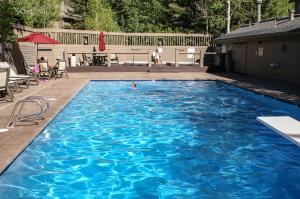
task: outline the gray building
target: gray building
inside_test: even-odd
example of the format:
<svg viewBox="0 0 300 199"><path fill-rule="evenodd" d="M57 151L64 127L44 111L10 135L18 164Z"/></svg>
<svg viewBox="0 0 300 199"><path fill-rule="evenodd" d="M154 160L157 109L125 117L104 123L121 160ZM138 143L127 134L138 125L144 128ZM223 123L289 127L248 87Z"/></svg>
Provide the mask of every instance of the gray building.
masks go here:
<svg viewBox="0 0 300 199"><path fill-rule="evenodd" d="M296 13L290 11L290 16L280 18L258 21L257 23L248 25L235 30L216 39L216 43L221 44L225 50L229 53L230 61L229 60L230 67L233 72L244 74L251 76L281 80L300 83L300 0L295 0L296 9Z"/></svg>

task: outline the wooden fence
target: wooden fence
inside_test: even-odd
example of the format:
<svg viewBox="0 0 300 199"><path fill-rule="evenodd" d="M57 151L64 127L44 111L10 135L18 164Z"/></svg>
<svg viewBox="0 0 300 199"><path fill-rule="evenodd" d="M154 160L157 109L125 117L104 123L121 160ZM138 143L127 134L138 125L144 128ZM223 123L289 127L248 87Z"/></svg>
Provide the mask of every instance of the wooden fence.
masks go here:
<svg viewBox="0 0 300 199"><path fill-rule="evenodd" d="M160 54L163 64L171 63L177 66L181 63L191 63L195 60L203 61L203 57L206 50L209 46L213 46L213 38L211 35L197 34L171 33L127 33L105 32L106 51L100 52L98 47L99 43L100 31L73 30L63 29L35 29L27 27L15 31L19 37L26 36L33 32L39 32L49 36L62 43L58 45L49 45L45 44L39 45L39 56L47 57L51 63L54 63L58 57L69 58L64 55L69 54L77 54L76 62L79 63L81 55L79 54L107 53L118 54L120 64L133 63L149 63L151 53L155 51L160 43L163 47L163 52ZM32 65L36 63L36 58L37 54L36 45L29 43L18 43L19 50L27 63ZM194 58L191 60L191 54L194 54ZM188 50L193 48L193 53Z"/></svg>
<svg viewBox="0 0 300 199"><path fill-rule="evenodd" d="M106 45L127 46L156 46L160 44L164 46L213 46L213 38L211 35L197 34L171 33L124 33L108 32L104 32L105 36L105 41ZM49 36L53 38L63 44L72 45L98 45L99 41L100 31L71 30L65 29L34 29L26 27L21 36L23 36L31 32L39 32Z"/></svg>

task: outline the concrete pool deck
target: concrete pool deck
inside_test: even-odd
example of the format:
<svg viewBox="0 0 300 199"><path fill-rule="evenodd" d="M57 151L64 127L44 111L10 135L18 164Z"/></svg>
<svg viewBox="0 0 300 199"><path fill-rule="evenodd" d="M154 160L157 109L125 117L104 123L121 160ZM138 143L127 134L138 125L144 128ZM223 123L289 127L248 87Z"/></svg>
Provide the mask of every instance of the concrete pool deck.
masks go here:
<svg viewBox="0 0 300 199"><path fill-rule="evenodd" d="M43 96L50 101L50 110L45 116L45 120L39 121L38 125L18 126L5 132L0 132L0 173L2 173L13 161L34 139L47 125L79 91L89 80L218 80L257 92L266 95L286 101L300 106L300 90L298 85L293 86L280 84L273 82L260 80L246 77L234 74L212 74L201 72L164 73L127 72L107 72L103 73L73 73L69 74L70 78L68 79L51 80L46 82L41 82L41 84L37 86L32 86L28 89L24 89L22 93L15 93L16 101L31 95L39 96ZM14 103L0 101L0 129L6 128L8 120L14 106Z"/></svg>

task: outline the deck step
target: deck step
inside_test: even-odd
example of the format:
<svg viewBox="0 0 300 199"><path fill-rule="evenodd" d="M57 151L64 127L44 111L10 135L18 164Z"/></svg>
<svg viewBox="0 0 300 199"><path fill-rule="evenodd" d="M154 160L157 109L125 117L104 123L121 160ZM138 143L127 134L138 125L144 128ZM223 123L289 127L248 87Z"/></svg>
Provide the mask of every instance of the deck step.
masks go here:
<svg viewBox="0 0 300 199"><path fill-rule="evenodd" d="M275 116L273 117L257 117L257 120L261 123L265 125L271 129L278 133L287 139L299 146L300 146L300 122L297 120L288 116Z"/></svg>

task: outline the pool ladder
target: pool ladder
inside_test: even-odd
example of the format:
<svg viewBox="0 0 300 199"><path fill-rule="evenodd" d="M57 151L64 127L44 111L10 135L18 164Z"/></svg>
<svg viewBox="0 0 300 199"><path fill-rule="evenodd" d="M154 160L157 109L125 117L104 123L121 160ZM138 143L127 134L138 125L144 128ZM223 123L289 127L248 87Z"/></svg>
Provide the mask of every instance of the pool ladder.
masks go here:
<svg viewBox="0 0 300 199"><path fill-rule="evenodd" d="M44 119L43 115L49 110L50 105L48 100L43 97L39 96L30 96L16 102L16 103L13 110L8 122L7 127L8 128L13 128L16 123L19 122L27 122L35 124L37 124L38 123L34 120L40 120ZM38 107L37 111L31 113L22 115L22 112L25 106L30 104Z"/></svg>

